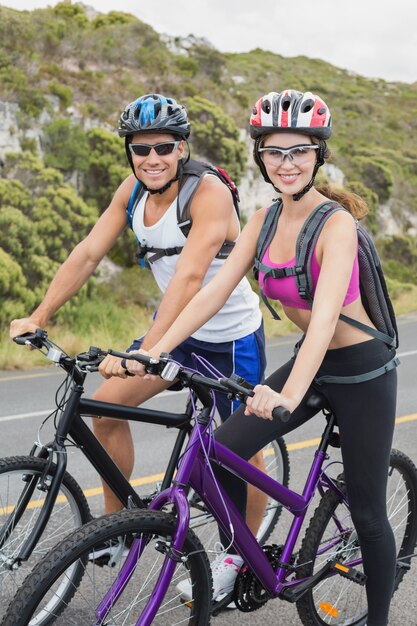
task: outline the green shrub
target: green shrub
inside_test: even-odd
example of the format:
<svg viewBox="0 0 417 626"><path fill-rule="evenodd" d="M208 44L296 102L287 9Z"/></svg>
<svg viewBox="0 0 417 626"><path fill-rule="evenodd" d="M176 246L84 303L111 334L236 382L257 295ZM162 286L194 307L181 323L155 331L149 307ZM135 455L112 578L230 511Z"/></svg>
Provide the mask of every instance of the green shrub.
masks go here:
<svg viewBox="0 0 417 626"><path fill-rule="evenodd" d="M197 61L187 56L179 55L175 57L175 64L178 69L182 74L187 75L193 77L197 74L199 66Z"/></svg>
<svg viewBox="0 0 417 626"><path fill-rule="evenodd" d="M346 190L359 195L366 203L369 209L369 211L364 221L366 227L372 234L376 234L378 229L377 219L378 199L378 195L359 181L349 181L346 185Z"/></svg>
<svg viewBox="0 0 417 626"><path fill-rule="evenodd" d="M83 198L88 202L93 202L97 207L100 212L104 211L109 204L116 190L121 183L130 173L124 146L124 141L115 134L100 128L96 128L88 131L86 137L88 149L88 165L85 172L82 193Z"/></svg>
<svg viewBox="0 0 417 626"><path fill-rule="evenodd" d="M357 156L355 163L359 175L359 179L363 182L363 184L377 194L380 203L386 203L391 196L393 184L393 176L388 166L374 159L367 157Z"/></svg>
<svg viewBox="0 0 417 626"><path fill-rule="evenodd" d="M63 1L55 5L52 10L55 15L71 23L75 23L79 26L83 27L88 25L88 19L84 9L82 5L77 3L73 4L67 1Z"/></svg>
<svg viewBox="0 0 417 626"><path fill-rule="evenodd" d="M32 308L40 302L60 263L65 260L71 250L87 233L96 219L96 212L78 197L74 188L63 184L62 174L51 168L44 168L43 164L30 153L22 155L8 155L5 171L14 178L0 180L0 299L2 303L0 315L0 327L8 323L11 318L29 314ZM70 310L89 292L87 286L78 297L64 310Z"/></svg>
<svg viewBox="0 0 417 626"><path fill-rule="evenodd" d="M80 125L72 124L70 120L66 118L61 118L53 121L45 128L44 142L45 158L45 164L65 172L80 171L85 171L88 166L88 145L86 136Z"/></svg>
<svg viewBox="0 0 417 626"><path fill-rule="evenodd" d="M92 22L92 27L96 29L102 28L111 25L129 24L137 20L135 17L126 13L115 11L110 11L109 13L97 15Z"/></svg>
<svg viewBox="0 0 417 626"><path fill-rule="evenodd" d="M72 100L72 92L71 88L65 85L58 83L55 81L50 81L48 86L50 93L57 96L60 100L62 106L67 107L71 104Z"/></svg>
<svg viewBox="0 0 417 626"><path fill-rule="evenodd" d="M11 319L23 316L27 310L33 306L34 301L34 297L31 289L27 287L26 281L19 263L14 260L10 254L9 254L0 247L0 300L2 304L0 308L0 328L7 326Z"/></svg>
<svg viewBox="0 0 417 626"><path fill-rule="evenodd" d="M188 111L192 129L191 138L192 145L196 152L211 161L215 164L225 168L237 184L246 169L247 160L246 155L246 146L239 138L239 131L231 117L224 113L223 109L202 97L197 96L192 98L187 98L185 102Z"/></svg>

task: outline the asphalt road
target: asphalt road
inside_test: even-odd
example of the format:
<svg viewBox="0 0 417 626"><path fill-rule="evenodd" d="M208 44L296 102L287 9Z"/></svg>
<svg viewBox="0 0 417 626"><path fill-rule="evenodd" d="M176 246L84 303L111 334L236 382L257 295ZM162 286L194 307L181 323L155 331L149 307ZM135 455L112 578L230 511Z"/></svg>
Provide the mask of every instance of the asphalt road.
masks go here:
<svg viewBox="0 0 417 626"><path fill-rule="evenodd" d="M34 440L39 437L42 442L50 441L52 429L49 423L38 433L40 423L54 406L55 392L63 378L61 370L49 365L46 369L23 372L0 372L0 457L28 453ZM402 364L398 371L399 377L399 392L394 446L408 454L417 464L417 314L402 317L399 324L400 336L400 347L399 354ZM147 494L166 465L174 439L175 433L161 427L141 424L131 424L136 450L134 478L142 484L138 489ZM295 489L299 487L311 460L316 438L321 434L322 420L318 417L296 431L285 436L290 452L291 474L291 487ZM219 626L247 624L253 626L268 624L274 625L299 626L300 622L294 606L277 600L270 602L259 611L246 615L234 611L216 617L212 622ZM413 565L395 596L392 605L390 626L417 626L417 602L415 593L417 565ZM87 494L93 513L100 514L102 504L99 480L94 470L90 468L78 450L70 451L68 469L80 483ZM294 336L270 341L268 347L269 370L286 359L292 352ZM185 393L166 392L157 399L147 403L149 407L157 407L163 410L181 410L185 401ZM279 543L284 538L288 520L284 516L270 541ZM88 377L87 392L91 393L100 383L99 375L93 374Z"/></svg>

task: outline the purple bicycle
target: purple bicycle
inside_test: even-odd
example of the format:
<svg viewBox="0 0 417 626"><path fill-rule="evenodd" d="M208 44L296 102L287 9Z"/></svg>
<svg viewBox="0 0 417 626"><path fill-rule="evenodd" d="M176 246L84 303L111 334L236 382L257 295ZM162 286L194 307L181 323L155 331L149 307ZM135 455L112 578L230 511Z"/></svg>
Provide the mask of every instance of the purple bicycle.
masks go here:
<svg viewBox="0 0 417 626"><path fill-rule="evenodd" d="M211 613L219 608L212 603L209 559L201 543L189 527L190 507L187 495L190 486L218 522L244 560L231 595L240 611L249 612L258 609L273 597L296 603L301 622L306 626L365 626L367 610L365 584L360 547L350 516L341 463L329 460L329 446L339 447L336 418L326 407L321 396L313 398L317 411L323 410L326 417L325 427L301 494L280 484L213 440L210 424L213 412L212 390L223 391L242 401L253 393L243 380L234 378L215 380L183 368L164 355L158 362L141 355L136 358L150 370L168 380L178 379L197 396L199 406L195 408L195 422L187 447L180 459L173 485L157 495L148 510L134 509L99 518L74 531L39 562L18 591L2 622L2 626L34 626L39 623L70 626L175 625L204 626L209 624ZM229 469L279 502L292 514L293 518L284 544L260 546L226 494L215 480L209 460ZM402 453L392 450L387 495L387 506L398 549L396 589L409 568L417 539L417 471L411 460ZM94 561L95 547L106 541L112 542L118 548L111 567L100 567ZM184 603L175 586L187 577L191 583L193 599ZM298 550L297 541L315 495L320 498ZM278 407L275 411L275 419L289 419L289 413ZM74 593L67 594L69 579Z"/></svg>

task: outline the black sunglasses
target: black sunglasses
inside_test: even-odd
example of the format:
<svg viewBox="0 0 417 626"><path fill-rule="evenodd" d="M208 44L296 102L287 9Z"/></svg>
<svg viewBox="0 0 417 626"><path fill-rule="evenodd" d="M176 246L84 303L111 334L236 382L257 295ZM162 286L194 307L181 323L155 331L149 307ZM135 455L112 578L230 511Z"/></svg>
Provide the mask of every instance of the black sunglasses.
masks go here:
<svg viewBox="0 0 417 626"><path fill-rule="evenodd" d="M170 142L166 142L155 144L151 144L133 143L129 144L129 148L131 153L141 157L145 157L149 155L151 150L154 149L159 156L164 156L172 153L178 148L180 141L174 141Z"/></svg>

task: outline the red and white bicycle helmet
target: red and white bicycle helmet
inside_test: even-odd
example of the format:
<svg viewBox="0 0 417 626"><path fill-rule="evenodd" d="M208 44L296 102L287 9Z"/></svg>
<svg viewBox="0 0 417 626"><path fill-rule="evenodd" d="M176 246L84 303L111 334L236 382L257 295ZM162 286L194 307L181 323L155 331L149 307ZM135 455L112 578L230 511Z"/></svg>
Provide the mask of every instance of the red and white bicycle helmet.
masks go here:
<svg viewBox="0 0 417 626"><path fill-rule="evenodd" d="M328 107L322 99L310 92L301 92L294 90L285 90L281 92L271 92L261 97L253 108L250 120L250 133L252 138L256 139L261 136L275 132L298 132L314 136L325 141L331 134L331 115Z"/></svg>

